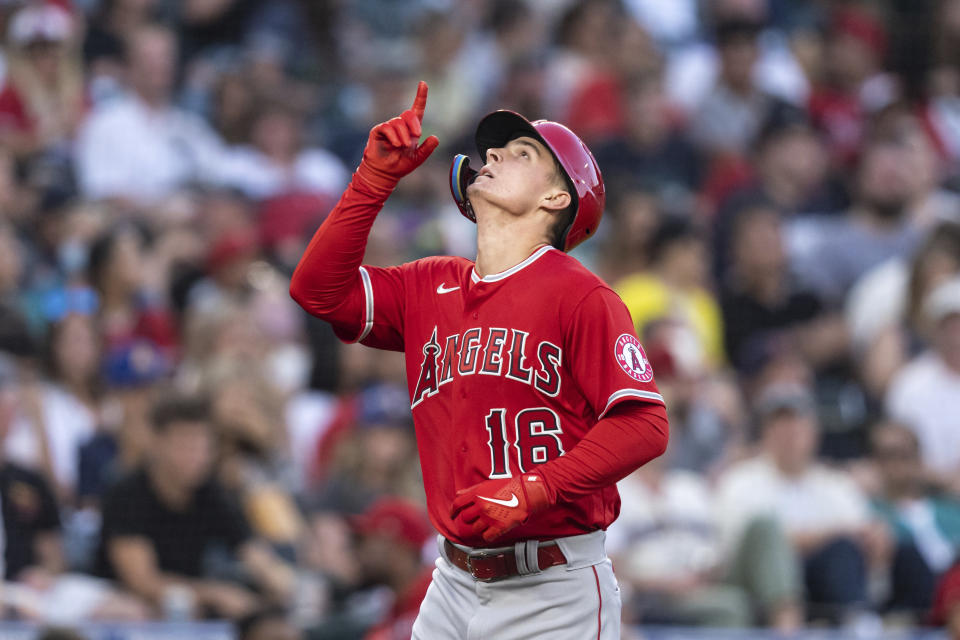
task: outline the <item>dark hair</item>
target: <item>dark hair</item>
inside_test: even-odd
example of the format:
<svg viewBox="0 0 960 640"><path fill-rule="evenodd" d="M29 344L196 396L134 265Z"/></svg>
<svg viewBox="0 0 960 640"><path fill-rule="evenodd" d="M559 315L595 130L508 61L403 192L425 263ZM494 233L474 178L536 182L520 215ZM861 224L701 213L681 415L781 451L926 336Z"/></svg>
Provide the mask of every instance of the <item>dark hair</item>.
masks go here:
<svg viewBox="0 0 960 640"><path fill-rule="evenodd" d="M152 407L151 416L151 422L154 430L161 433L167 430L171 424L178 422L209 423L211 416L210 399L204 394L191 394L178 391L168 391L160 395Z"/></svg>
<svg viewBox="0 0 960 640"><path fill-rule="evenodd" d="M755 41L760 34L763 28L762 22L740 17L731 17L723 19L716 23L714 30L714 35L716 43L718 47L724 47L736 42L746 40Z"/></svg>
<svg viewBox="0 0 960 640"><path fill-rule="evenodd" d="M556 218L549 231L550 244L563 252L567 233L571 227L578 209L578 197L577 192L564 170L558 161L554 159L555 168L559 177L563 180L565 187L571 198L570 204L562 211L558 213Z"/></svg>
<svg viewBox="0 0 960 640"><path fill-rule="evenodd" d="M105 281L106 270L114 256L114 251L120 239L129 233L133 233L145 248L151 244L152 236L146 227L137 223L124 223L113 227L96 238L89 248L87 263L87 273L89 282L93 288L102 294Z"/></svg>
<svg viewBox="0 0 960 640"><path fill-rule="evenodd" d="M679 244L703 240L703 235L700 229L689 219L679 216L667 216L662 221L650 240L647 252L652 263L656 263L663 259L668 250Z"/></svg>
<svg viewBox="0 0 960 640"><path fill-rule="evenodd" d="M908 322L915 326L919 322L923 300L923 270L925 261L932 254L940 253L955 256L960 256L960 224L950 221L942 221L928 235L914 255L910 267L907 286L907 306L906 313Z"/></svg>

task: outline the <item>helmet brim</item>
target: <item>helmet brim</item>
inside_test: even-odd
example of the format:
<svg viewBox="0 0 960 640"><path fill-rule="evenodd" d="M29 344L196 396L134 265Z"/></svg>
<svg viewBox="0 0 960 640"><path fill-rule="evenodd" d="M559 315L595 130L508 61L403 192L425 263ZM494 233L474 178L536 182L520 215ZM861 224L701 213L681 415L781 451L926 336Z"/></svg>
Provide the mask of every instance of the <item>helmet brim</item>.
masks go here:
<svg viewBox="0 0 960 640"><path fill-rule="evenodd" d="M484 117L478 125L475 138L478 151L482 160L486 163L486 153L488 149L505 146L510 140L520 135L532 137L549 149L549 145L536 130L532 123L518 113L506 110L500 110L491 113Z"/></svg>

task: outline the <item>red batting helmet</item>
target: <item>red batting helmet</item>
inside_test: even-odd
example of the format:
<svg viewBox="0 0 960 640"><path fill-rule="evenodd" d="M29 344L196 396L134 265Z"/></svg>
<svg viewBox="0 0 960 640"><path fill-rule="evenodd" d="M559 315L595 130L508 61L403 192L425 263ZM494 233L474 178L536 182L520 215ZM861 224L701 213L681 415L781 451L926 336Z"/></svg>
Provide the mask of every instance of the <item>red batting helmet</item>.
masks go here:
<svg viewBox="0 0 960 640"><path fill-rule="evenodd" d="M576 207L576 212L570 225L561 236L561 245L564 251L570 251L595 232L603 212L605 201L605 193L602 175L592 154L584 143L566 126L553 121L539 120L531 122L519 114L508 110L500 110L489 114L480 121L476 134L476 143L481 156L486 162L486 151L491 148L502 147L518 134L528 136L540 141L547 147L563 170ZM469 160L464 155L456 155L450 173L450 185L453 196L464 216L475 222L476 218L466 197L466 188L478 173L469 167Z"/></svg>

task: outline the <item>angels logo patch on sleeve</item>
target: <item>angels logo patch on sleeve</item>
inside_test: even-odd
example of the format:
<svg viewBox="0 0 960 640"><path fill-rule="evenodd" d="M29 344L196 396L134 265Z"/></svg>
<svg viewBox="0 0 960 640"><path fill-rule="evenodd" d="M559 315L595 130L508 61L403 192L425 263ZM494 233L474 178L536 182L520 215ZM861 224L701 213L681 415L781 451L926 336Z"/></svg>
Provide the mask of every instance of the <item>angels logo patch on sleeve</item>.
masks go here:
<svg viewBox="0 0 960 640"><path fill-rule="evenodd" d="M615 356L618 363L627 375L639 382L650 382L653 378L653 372L641 345L636 337L626 333L619 336L615 346Z"/></svg>

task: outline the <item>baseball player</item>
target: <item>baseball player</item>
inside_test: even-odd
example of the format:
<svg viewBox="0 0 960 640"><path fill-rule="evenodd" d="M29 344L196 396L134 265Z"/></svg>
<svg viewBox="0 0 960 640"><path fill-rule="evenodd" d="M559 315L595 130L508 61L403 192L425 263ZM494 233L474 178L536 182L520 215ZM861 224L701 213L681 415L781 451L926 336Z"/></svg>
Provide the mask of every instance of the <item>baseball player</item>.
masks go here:
<svg viewBox="0 0 960 640"><path fill-rule="evenodd" d="M360 164L337 206L314 235L291 280L291 296L309 312L329 322L342 340L405 353L407 377L430 518L441 536L441 554L413 630L414 639L619 639L620 601L616 580L603 548L604 530L617 516L620 504L615 482L664 451L669 436L665 408L628 313L618 295L566 253L595 232L605 203L602 177L592 154L574 133L556 122L528 120L510 111L493 112L480 121L475 138L484 166L477 172L459 155L451 168L451 189L459 208L478 228L476 262L456 257L433 257L390 268L361 267L367 237L376 216L398 181L419 166L439 144L433 135L418 144L427 96L427 84L420 82L412 108L372 129Z"/></svg>

